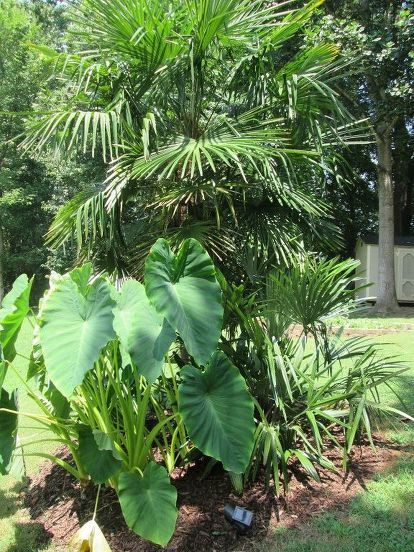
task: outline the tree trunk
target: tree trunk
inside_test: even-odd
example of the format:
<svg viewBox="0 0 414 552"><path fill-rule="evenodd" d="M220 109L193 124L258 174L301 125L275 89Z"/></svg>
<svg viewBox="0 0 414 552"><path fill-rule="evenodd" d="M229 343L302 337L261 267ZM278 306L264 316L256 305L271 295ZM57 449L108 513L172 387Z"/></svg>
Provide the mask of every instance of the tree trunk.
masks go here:
<svg viewBox="0 0 414 552"><path fill-rule="evenodd" d="M378 281L376 311L380 313L390 313L399 310L396 294L395 279L394 246L394 212L392 166L392 156L391 141L392 125L388 125L378 126L376 132L376 138L378 161L378 185L379 207L379 250L378 273Z"/></svg>
<svg viewBox="0 0 414 552"><path fill-rule="evenodd" d="M4 267L3 263L4 249L4 237L3 230L0 225L0 305L2 301L4 296Z"/></svg>
<svg viewBox="0 0 414 552"><path fill-rule="evenodd" d="M413 141L407 129L405 118L400 117L395 127L394 134L393 162L394 188L394 218L395 235L410 235L412 231L413 201L414 170L413 145Z"/></svg>

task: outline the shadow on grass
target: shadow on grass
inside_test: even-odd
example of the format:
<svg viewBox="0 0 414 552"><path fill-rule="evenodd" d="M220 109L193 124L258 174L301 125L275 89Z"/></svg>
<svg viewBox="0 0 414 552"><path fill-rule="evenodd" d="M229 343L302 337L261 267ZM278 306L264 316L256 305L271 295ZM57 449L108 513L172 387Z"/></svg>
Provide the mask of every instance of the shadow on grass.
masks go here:
<svg viewBox="0 0 414 552"><path fill-rule="evenodd" d="M386 393L381 393L382 402L407 414L414 418L414 376L406 374L402 374L394 387L396 391L397 395L388 390ZM414 422L408 419L402 419L392 414L391 416L383 416L378 422L377 428L381 433L385 433L387 439L392 442L407 446L414 445Z"/></svg>
<svg viewBox="0 0 414 552"><path fill-rule="evenodd" d="M402 374L400 378L398 383L398 387L396 391L401 399L401 403L396 396L392 402L392 406L396 408L403 408L409 415L414 416L414 376L406 374Z"/></svg>
<svg viewBox="0 0 414 552"><path fill-rule="evenodd" d="M0 489L0 520L3 520L14 531L13 542L5 548L2 542L2 536L0 533L0 552L37 552L43 550L48 547L52 535L47 532L42 524L31 520L23 521L25 515L19 516L19 512L22 507L22 502L20 494L26 487L25 484L19 482L7 488L7 491Z"/></svg>
<svg viewBox="0 0 414 552"><path fill-rule="evenodd" d="M257 544L253 549L262 552L342 552L370 552L374 550L378 552L396 551L401 552L412 552L414 540L414 455L408 455L397 462L393 468L376 475L368 485L366 492L362 492L350 501L346 508L341 504L337 504L335 509L317 516L310 521L301 523L295 528L278 528L272 537L261 544Z"/></svg>
<svg viewBox="0 0 414 552"><path fill-rule="evenodd" d="M376 319L380 320L385 319L397 319L401 318L414 319L414 307L410 305L411 306L401 306L399 311L396 313L385 314L377 313L373 307L369 306L360 309L353 313L350 313L349 318L352 319Z"/></svg>
<svg viewBox="0 0 414 552"><path fill-rule="evenodd" d="M48 548L52 537L50 533L45 530L44 526L40 523L28 521L30 522L19 522L14 525L14 529L15 533L14 538L14 542L4 552L39 552Z"/></svg>
<svg viewBox="0 0 414 552"><path fill-rule="evenodd" d="M0 519L6 519L14 515L18 510L21 506L17 493L19 493L22 488L22 484L17 483L12 487L8 489L7 488L7 492L1 489L0 490Z"/></svg>

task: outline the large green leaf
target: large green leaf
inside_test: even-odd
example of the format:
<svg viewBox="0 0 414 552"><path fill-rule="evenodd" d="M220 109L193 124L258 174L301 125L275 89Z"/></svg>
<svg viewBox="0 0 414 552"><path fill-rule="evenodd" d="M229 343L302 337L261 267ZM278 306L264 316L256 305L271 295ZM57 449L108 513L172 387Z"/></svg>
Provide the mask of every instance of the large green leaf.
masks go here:
<svg viewBox="0 0 414 552"><path fill-rule="evenodd" d="M2 389L6 374L7 368L7 366L4 358L1 343L0 345L0 389Z"/></svg>
<svg viewBox="0 0 414 552"><path fill-rule="evenodd" d="M98 432L98 439L96 439L91 429L87 426L81 426L79 430L79 457L82 465L89 474L95 483L104 483L121 469L121 462L114 457L113 451L107 435L108 441L102 439L102 433Z"/></svg>
<svg viewBox="0 0 414 552"><path fill-rule="evenodd" d="M13 459L13 455L16 445L18 421L17 415L0 410L0 474L4 475L8 474L11 468ZM17 402L17 390L10 394L5 389L1 389L0 394L0 409L4 409L16 411L18 407Z"/></svg>
<svg viewBox="0 0 414 552"><path fill-rule="evenodd" d="M23 321L28 313L30 308L29 302L32 283L25 274L21 274L15 281L9 293L4 297L0 311L0 343L2 347L4 357L7 361L12 362L16 354L14 346Z"/></svg>
<svg viewBox="0 0 414 552"><path fill-rule="evenodd" d="M246 384L238 369L231 363L224 353L217 351L213 356L207 369L203 372L192 366L186 366L181 371L183 381L179 388L179 409L190 436L195 445L205 454L221 461L225 469L237 473L243 473L248 463L253 449L253 436L255 428L253 413L253 401L247 389Z"/></svg>
<svg viewBox="0 0 414 552"><path fill-rule="evenodd" d="M86 373L91 369L98 358L101 350L114 335L112 310L115 304L111 297L111 288L106 281L99 279L82 294L74 280L68 275L58 280L43 306L41 324L39 335L44 357L46 369L53 384L66 397L70 397L77 385L81 384Z"/></svg>
<svg viewBox="0 0 414 552"><path fill-rule="evenodd" d="M177 517L177 510L176 505L177 493L176 489L171 483L167 472L165 468L151 461L146 467L142 476L126 472L121 473L119 477L118 490L119 500L126 523L133 531L142 537L155 543L164 546L168 543L174 531Z"/></svg>
<svg viewBox="0 0 414 552"><path fill-rule="evenodd" d="M174 330L178 331L189 353L193 356L197 363L205 364L217 346L221 331L223 315L223 308L221 302L221 291L215 275L215 268L210 258L199 242L193 239L186 240L181 247L177 255L173 254L166 240L160 238L152 248L146 260L145 273L145 286L148 297L158 312L167 319Z"/></svg>
<svg viewBox="0 0 414 552"><path fill-rule="evenodd" d="M85 263L85 264L70 271L69 275L71 279L75 282L81 295L86 296L88 292L89 286L89 282L91 278L92 274L92 263Z"/></svg>
<svg viewBox="0 0 414 552"><path fill-rule="evenodd" d="M13 477L16 480L21 482L25 481L26 475L26 469L22 446L18 434L16 437L15 447L16 447L13 453L8 471L9 476Z"/></svg>
<svg viewBox="0 0 414 552"><path fill-rule="evenodd" d="M69 417L71 410L71 406L69 401L60 392L54 385L53 382L50 381L47 388L44 393L45 398L49 401L51 409L53 409L53 415L61 419L66 419Z"/></svg>
<svg viewBox="0 0 414 552"><path fill-rule="evenodd" d="M145 376L149 383L153 383L161 374L164 361L164 357L175 337L175 332L166 319L156 312L146 296L144 285L134 280L129 280L124 283L114 311L114 327L123 347L137 365L139 373Z"/></svg>

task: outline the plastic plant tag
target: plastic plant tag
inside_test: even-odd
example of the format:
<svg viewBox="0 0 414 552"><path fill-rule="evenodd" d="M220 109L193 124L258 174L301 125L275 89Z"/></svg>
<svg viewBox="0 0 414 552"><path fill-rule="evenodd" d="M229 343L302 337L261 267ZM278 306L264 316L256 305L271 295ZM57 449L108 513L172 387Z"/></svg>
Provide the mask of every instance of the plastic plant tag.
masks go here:
<svg viewBox="0 0 414 552"><path fill-rule="evenodd" d="M237 529L237 531L243 534L249 529L252 523L253 517L253 512L249 511L244 508L236 506L230 504L226 504L224 508L224 515L227 520Z"/></svg>
<svg viewBox="0 0 414 552"><path fill-rule="evenodd" d="M233 521L235 521L239 522L248 527L250 527L253 518L253 514L252 512L240 507L236 506L233 513L232 517Z"/></svg>

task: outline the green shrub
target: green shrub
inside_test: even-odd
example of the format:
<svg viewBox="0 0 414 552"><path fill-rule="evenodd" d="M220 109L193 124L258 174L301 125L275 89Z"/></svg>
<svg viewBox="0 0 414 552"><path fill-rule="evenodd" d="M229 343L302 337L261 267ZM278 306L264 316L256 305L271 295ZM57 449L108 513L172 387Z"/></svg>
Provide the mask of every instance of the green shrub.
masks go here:
<svg viewBox="0 0 414 552"><path fill-rule="evenodd" d="M263 466L266 482L272 477L278 493L282 473L285 490L289 480L289 464L295 459L311 477L318 479L317 466L334 469L326 454L326 449L337 448L342 452L344 468L355 439L363 432L372 443L372 424L380 415L409 416L382 403L378 391L381 385L388 385L407 368L392 359L379 357L374 344L362 338L342 340L341 331L336 335L329 335L326 322L333 317L353 311L358 307L353 285L357 261L318 260L310 256L298 260L288 269L275 271L269 276L262 300L247 294L243 286L236 287L221 281L225 302L225 318L229 331L222 336L222 347L238 366L245 377L256 405L257 423L254 448L250 462L243 478L232 476L237 487L258 476ZM287 330L291 324L301 324L302 338L292 337Z"/></svg>
<svg viewBox="0 0 414 552"><path fill-rule="evenodd" d="M359 279L355 277L355 271L360 262L352 259L341 261L337 258L325 260L317 260L313 255L307 255L302 258L298 258L289 269L272 271L268 278L266 292L265 312L268 322L269 329L272 336L280 338L291 324L301 325L304 334L310 333L316 336L324 332L327 320L340 316L346 316L357 309L362 300L355 299L355 292L365 287L356 285Z"/></svg>
<svg viewBox="0 0 414 552"><path fill-rule="evenodd" d="M249 466L245 474L245 481L256 478L260 467L264 466L266 482L273 476L276 492L279 492L279 472L283 474L284 487L287 491L289 478L288 467L290 461L295 458L311 477L319 481L317 466L336 469L325 453L335 447L342 452L344 469L355 439L364 433L372 444L372 423L382 415L408 416L380 401L379 386L390 382L407 369L395 360L379 357L373 343L363 338L355 338L344 341L337 337L332 337L323 346L305 337L292 343L288 352L283 353L277 344L269 342L267 360L268 374L267 401L261 405L257 402L258 422L255 437L255 445Z"/></svg>
<svg viewBox="0 0 414 552"><path fill-rule="evenodd" d="M116 490L127 525L141 536L164 546L173 534L177 515L175 487L171 485L168 474L178 462L184 462L192 446L222 462L225 469L237 473L245 471L251 455L254 434L253 401L238 370L217 346L222 327L223 312L220 289L211 260L197 240L185 240L175 255L165 240L158 240L147 257L144 284L129 279L118 289L104 277L94 277L91 264L87 264L62 276L56 274L51 277L50 288L41 301L36 319L35 336L28 378L37 378L38 392L30 394L42 411L41 415L28 414L52 430L56 441L67 446L73 459L73 464L53 455L43 455L66 469L79 480L111 485ZM17 425L18 415L16 393L9 396L3 389L0 406L0 466L3 474L21 467L22 447L18 446ZM13 358L12 343L28 310L30 283L23 279L17 281L2 310L3 377ZM181 369L172 361L176 352L189 363ZM161 455L162 464L155 461L155 449Z"/></svg>

